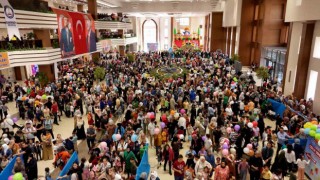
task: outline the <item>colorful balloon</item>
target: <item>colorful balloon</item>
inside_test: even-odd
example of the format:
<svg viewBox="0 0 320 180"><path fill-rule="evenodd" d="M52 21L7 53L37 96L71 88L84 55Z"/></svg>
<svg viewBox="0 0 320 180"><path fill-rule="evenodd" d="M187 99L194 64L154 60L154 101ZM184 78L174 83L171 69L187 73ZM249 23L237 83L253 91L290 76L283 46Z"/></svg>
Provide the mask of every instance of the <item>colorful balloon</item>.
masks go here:
<svg viewBox="0 0 320 180"><path fill-rule="evenodd" d="M205 141L206 141L207 137L206 136L202 136L202 140Z"/></svg>
<svg viewBox="0 0 320 180"><path fill-rule="evenodd" d="M253 121L253 123L252 121L253 127L257 127L258 126L258 122L257 121Z"/></svg>
<svg viewBox="0 0 320 180"><path fill-rule="evenodd" d="M246 147L250 149L250 151L253 147L252 144L249 143L249 145L248 143Z"/></svg>
<svg viewBox="0 0 320 180"><path fill-rule="evenodd" d="M113 134L112 137L113 141L117 141L117 139L116 134Z"/></svg>
<svg viewBox="0 0 320 180"><path fill-rule="evenodd" d="M222 152L223 155L226 156L229 154L229 153L228 149L223 149Z"/></svg>
<svg viewBox="0 0 320 180"><path fill-rule="evenodd" d="M174 116L174 118L178 118L179 117L179 113L175 113Z"/></svg>
<svg viewBox="0 0 320 180"><path fill-rule="evenodd" d="M182 134L180 134L179 137L182 141L184 139L184 135Z"/></svg>
<svg viewBox="0 0 320 180"><path fill-rule="evenodd" d="M223 143L222 149L228 149L229 147L227 143L225 143L224 145Z"/></svg>
<svg viewBox="0 0 320 180"><path fill-rule="evenodd" d="M160 129L159 128L155 128L154 131L155 136L156 135L160 133Z"/></svg>
<svg viewBox="0 0 320 180"><path fill-rule="evenodd" d="M18 120L18 118L17 117L13 117L12 120L15 124Z"/></svg>
<svg viewBox="0 0 320 180"><path fill-rule="evenodd" d="M316 131L317 129L317 125L311 125L311 130L312 130Z"/></svg>
<svg viewBox="0 0 320 180"><path fill-rule="evenodd" d="M228 127L226 130L228 134L229 132L229 135L232 131L231 127Z"/></svg>
<svg viewBox="0 0 320 180"><path fill-rule="evenodd" d="M254 125L250 122L246 125L250 128L254 127L252 126Z"/></svg>
<svg viewBox="0 0 320 180"><path fill-rule="evenodd" d="M185 114L186 113L185 109L181 109L180 112L181 114Z"/></svg>
<svg viewBox="0 0 320 180"><path fill-rule="evenodd" d="M134 133L131 137L131 141L134 142L136 142L138 138L139 137L135 134Z"/></svg>
<svg viewBox="0 0 320 180"><path fill-rule="evenodd" d="M161 122L160 125L162 129L165 128L166 124L163 122Z"/></svg>
<svg viewBox="0 0 320 180"><path fill-rule="evenodd" d="M240 125L235 125L234 128L237 133L240 129Z"/></svg>
<svg viewBox="0 0 320 180"><path fill-rule="evenodd" d="M121 138L121 134L116 134L116 138L118 142Z"/></svg>
<svg viewBox="0 0 320 180"><path fill-rule="evenodd" d="M247 147L243 149L243 152L246 154L248 154L250 150L249 151L249 147L248 149Z"/></svg>
<svg viewBox="0 0 320 180"><path fill-rule="evenodd" d="M310 129L311 128L305 128L304 131L305 134L308 135L309 135Z"/></svg>
<svg viewBox="0 0 320 180"><path fill-rule="evenodd" d="M311 137L315 137L316 131L312 130L310 130L309 134Z"/></svg>
<svg viewBox="0 0 320 180"><path fill-rule="evenodd" d="M316 133L315 135L315 139L318 140L320 140L320 133Z"/></svg>

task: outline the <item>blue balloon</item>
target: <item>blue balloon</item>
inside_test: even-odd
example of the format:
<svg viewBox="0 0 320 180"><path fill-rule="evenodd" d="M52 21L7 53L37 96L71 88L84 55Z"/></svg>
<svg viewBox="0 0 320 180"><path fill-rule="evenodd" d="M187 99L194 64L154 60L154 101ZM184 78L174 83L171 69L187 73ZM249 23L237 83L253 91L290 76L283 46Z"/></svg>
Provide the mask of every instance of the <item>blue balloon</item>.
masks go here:
<svg viewBox="0 0 320 180"><path fill-rule="evenodd" d="M320 129L318 129L317 128L316 133L320 133Z"/></svg>
<svg viewBox="0 0 320 180"><path fill-rule="evenodd" d="M139 137L135 134L134 133L131 137L131 140L134 142L136 142L138 138Z"/></svg>
<svg viewBox="0 0 320 180"><path fill-rule="evenodd" d="M311 128L305 128L304 131L305 134L308 135L309 135L310 129Z"/></svg>
<svg viewBox="0 0 320 180"><path fill-rule="evenodd" d="M113 141L117 141L116 136L116 134L113 134L112 137Z"/></svg>

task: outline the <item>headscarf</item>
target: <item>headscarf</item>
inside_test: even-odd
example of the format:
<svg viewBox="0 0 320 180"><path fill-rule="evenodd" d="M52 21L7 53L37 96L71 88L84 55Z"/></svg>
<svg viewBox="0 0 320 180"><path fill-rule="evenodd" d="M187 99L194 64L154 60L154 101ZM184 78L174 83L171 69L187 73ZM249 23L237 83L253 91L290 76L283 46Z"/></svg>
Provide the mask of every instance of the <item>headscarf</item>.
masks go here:
<svg viewBox="0 0 320 180"><path fill-rule="evenodd" d="M152 180L156 180L158 177L158 175L156 171L153 171L150 176L150 179Z"/></svg>
<svg viewBox="0 0 320 180"><path fill-rule="evenodd" d="M6 154L9 148L7 144L3 144L2 147L4 154Z"/></svg>

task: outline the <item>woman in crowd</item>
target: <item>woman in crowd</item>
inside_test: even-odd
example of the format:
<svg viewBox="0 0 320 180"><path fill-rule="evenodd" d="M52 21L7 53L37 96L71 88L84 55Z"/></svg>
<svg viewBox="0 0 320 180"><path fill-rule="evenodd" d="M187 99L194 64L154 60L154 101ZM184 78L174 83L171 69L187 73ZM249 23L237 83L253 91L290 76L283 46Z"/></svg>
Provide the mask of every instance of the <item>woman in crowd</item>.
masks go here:
<svg viewBox="0 0 320 180"><path fill-rule="evenodd" d="M53 148L52 139L51 135L49 131L46 131L46 134L41 136L42 142L42 160L52 160L53 158Z"/></svg>

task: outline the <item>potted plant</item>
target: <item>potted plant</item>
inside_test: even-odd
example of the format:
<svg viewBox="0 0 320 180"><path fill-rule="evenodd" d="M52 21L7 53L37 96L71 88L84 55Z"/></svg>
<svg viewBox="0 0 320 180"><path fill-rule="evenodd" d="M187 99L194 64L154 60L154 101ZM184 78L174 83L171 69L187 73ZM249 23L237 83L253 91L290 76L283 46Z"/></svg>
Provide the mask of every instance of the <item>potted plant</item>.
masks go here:
<svg viewBox="0 0 320 180"><path fill-rule="evenodd" d="M94 71L94 76L95 80L99 81L98 82L104 79L105 77L105 69L101 67L96 67Z"/></svg>
<svg viewBox="0 0 320 180"><path fill-rule="evenodd" d="M133 62L135 58L134 54L128 53L130 54L127 54L128 61L131 63Z"/></svg>
<svg viewBox="0 0 320 180"><path fill-rule="evenodd" d="M49 82L49 80L47 76L44 72L38 72L35 77L39 80L40 86L43 87Z"/></svg>
<svg viewBox="0 0 320 180"><path fill-rule="evenodd" d="M231 64L235 64L234 65L236 72L240 72L242 69L242 65L240 61L239 56L238 54L235 54L231 57L230 62Z"/></svg>
<svg viewBox="0 0 320 180"><path fill-rule="evenodd" d="M99 64L100 61L98 57L93 57L93 60L94 64Z"/></svg>
<svg viewBox="0 0 320 180"><path fill-rule="evenodd" d="M29 32L28 34L27 32L27 40L34 40L35 35L34 34L33 32Z"/></svg>
<svg viewBox="0 0 320 180"><path fill-rule="evenodd" d="M260 67L256 69L256 74L258 78L263 79L262 83L269 78L270 74L269 73L269 69L266 67Z"/></svg>

